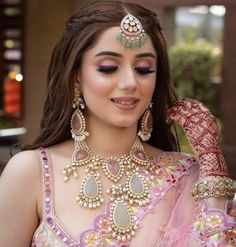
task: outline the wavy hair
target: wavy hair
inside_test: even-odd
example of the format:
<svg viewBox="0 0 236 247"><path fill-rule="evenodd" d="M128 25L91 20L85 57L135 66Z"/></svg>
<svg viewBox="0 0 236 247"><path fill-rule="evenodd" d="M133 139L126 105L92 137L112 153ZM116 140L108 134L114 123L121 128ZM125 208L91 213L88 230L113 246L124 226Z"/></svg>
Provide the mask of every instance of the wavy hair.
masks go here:
<svg viewBox="0 0 236 247"><path fill-rule="evenodd" d="M71 138L70 129L70 119L73 111L72 106L74 95L74 84L76 80L76 76L81 64L83 54L94 46L101 33L110 27L119 26L121 21L127 13L126 10L131 14L138 18L142 24L145 31L151 39L158 56L157 60L157 75L156 84L152 100L153 104L152 111L154 123L152 135L148 143L160 149L169 151L178 150L178 146L176 137L171 130L171 125L166 124L166 118L167 110L176 99L176 95L174 90L171 85L170 79L169 64L166 43L162 33L162 29L157 18L156 13L137 4L111 1L102 1L87 5L74 13L65 25L65 29L55 47L50 61L47 78L47 87L48 91L46 100L44 104L42 117L40 125L41 129L40 133L33 144L24 147L24 149L34 149L42 146L47 147L64 141Z"/></svg>

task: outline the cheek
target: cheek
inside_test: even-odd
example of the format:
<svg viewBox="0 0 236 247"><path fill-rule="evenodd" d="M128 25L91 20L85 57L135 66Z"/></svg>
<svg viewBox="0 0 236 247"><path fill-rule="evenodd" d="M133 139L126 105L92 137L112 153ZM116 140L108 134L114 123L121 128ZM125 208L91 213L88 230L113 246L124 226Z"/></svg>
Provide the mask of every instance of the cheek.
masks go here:
<svg viewBox="0 0 236 247"><path fill-rule="evenodd" d="M149 79L151 80L145 81L144 81L142 85L143 89L143 91L142 89L143 93L147 98L148 99L150 99L152 96L153 95L156 84L156 79L154 78Z"/></svg>
<svg viewBox="0 0 236 247"><path fill-rule="evenodd" d="M82 81L81 82L81 87L83 96L89 105L100 101L101 100L105 101L103 100L109 99L109 96L112 91L112 87L111 83L108 82L110 81L105 80L98 76L95 76L94 74L92 75L88 75L84 76Z"/></svg>

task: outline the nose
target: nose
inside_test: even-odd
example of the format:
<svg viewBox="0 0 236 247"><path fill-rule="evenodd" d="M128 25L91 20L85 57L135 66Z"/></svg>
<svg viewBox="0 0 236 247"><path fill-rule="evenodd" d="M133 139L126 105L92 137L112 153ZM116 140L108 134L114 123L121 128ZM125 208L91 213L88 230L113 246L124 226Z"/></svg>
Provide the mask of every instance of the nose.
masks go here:
<svg viewBox="0 0 236 247"><path fill-rule="evenodd" d="M121 90L134 91L137 89L138 84L137 79L135 73L135 72L132 68L128 67L126 67L126 69L122 71L121 70L121 75L119 81L119 87Z"/></svg>

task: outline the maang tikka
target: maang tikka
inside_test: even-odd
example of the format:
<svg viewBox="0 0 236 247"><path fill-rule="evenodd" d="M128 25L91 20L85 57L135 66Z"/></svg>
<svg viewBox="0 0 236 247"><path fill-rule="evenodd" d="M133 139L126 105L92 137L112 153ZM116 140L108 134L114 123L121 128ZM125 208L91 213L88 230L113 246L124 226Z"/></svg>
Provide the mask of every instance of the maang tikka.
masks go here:
<svg viewBox="0 0 236 247"><path fill-rule="evenodd" d="M117 38L118 41L124 46L129 49L133 49L138 48L145 44L146 40L147 40L147 36L144 29L143 28L141 22L134 16L129 13L125 10L127 13L127 14L122 20L120 26L120 33Z"/></svg>
<svg viewBox="0 0 236 247"><path fill-rule="evenodd" d="M141 118L140 123L140 130L138 132L138 136L144 141L148 141L150 139L152 130L153 130L153 117L150 109L152 108L153 103L150 103L149 107L148 108L144 113Z"/></svg>

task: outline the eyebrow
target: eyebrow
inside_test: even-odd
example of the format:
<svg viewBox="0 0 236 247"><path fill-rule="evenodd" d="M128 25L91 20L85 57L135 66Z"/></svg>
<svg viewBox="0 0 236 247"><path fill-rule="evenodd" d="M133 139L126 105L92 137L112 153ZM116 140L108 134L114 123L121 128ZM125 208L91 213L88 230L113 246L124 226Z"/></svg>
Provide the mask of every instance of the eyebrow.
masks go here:
<svg viewBox="0 0 236 247"><path fill-rule="evenodd" d="M144 52L146 53L141 53L136 55L135 57L139 58L146 57L151 57L155 59L156 58L154 54L153 56L153 53L149 52Z"/></svg>
<svg viewBox="0 0 236 247"><path fill-rule="evenodd" d="M95 55L96 57L99 56L111 56L118 57L122 57L122 55L118 53L110 51L103 51Z"/></svg>
<svg viewBox="0 0 236 247"><path fill-rule="evenodd" d="M122 57L122 55L118 53L110 51L103 51L95 55L96 57L99 56L111 56L118 57ZM151 57L155 59L156 58L154 54L153 56L153 53L149 52L143 52L145 53L140 53L134 56L137 58L147 57Z"/></svg>

